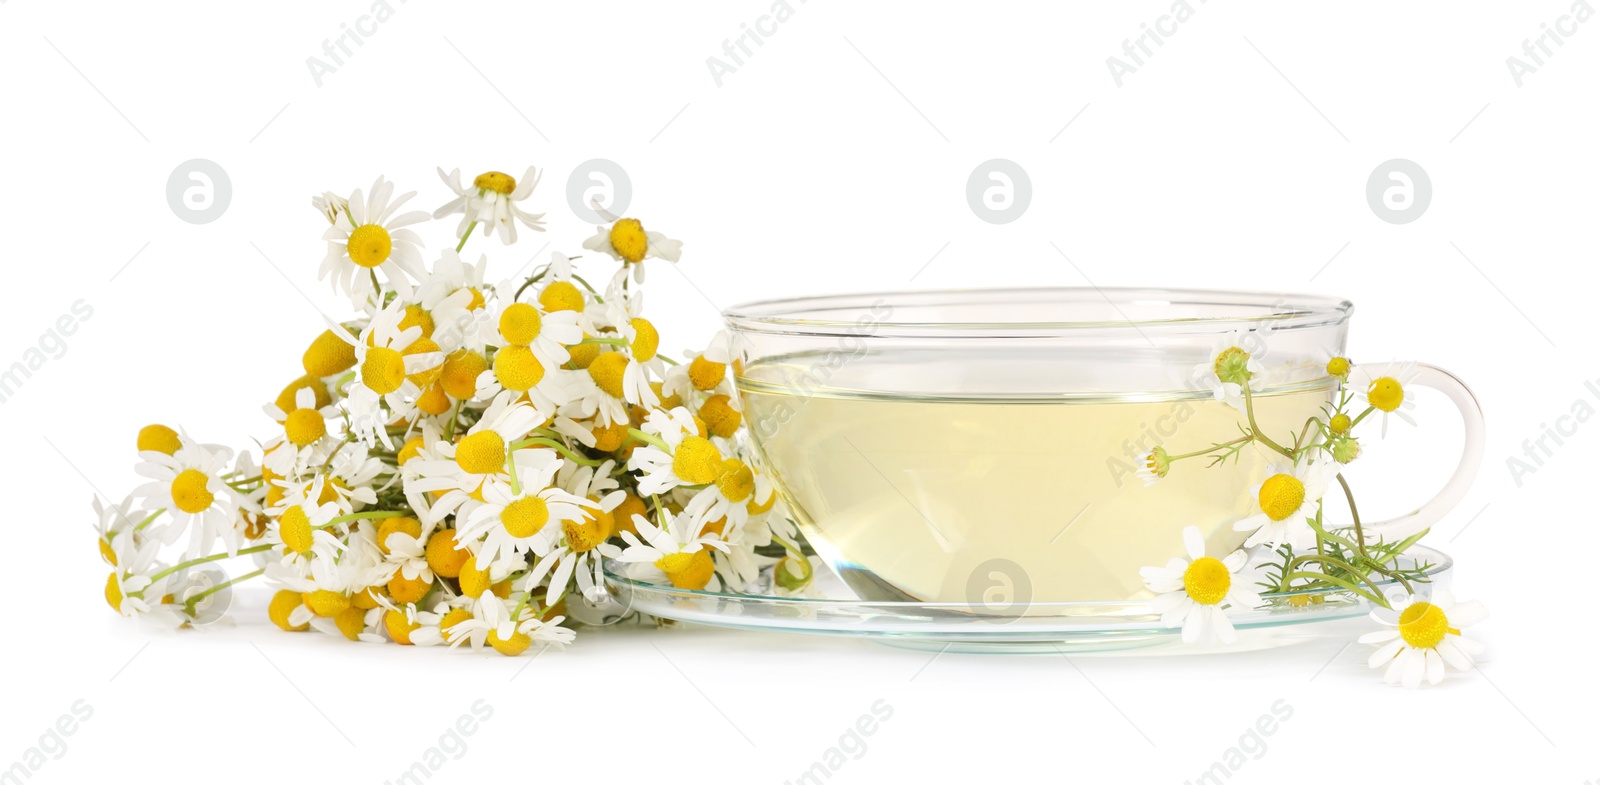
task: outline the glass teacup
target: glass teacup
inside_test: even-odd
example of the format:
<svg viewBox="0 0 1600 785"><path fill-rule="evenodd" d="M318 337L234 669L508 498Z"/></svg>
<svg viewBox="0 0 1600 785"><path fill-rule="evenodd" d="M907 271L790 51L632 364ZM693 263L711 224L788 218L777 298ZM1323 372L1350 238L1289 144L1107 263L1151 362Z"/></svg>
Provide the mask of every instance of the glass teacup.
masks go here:
<svg viewBox="0 0 1600 785"><path fill-rule="evenodd" d="M1338 388L1325 369L1329 357L1343 355L1351 303L1326 297L1238 292L1045 288L1037 289L876 293L764 301L726 311L735 350L736 382L755 444L793 515L818 553L863 600L969 602L999 611L1041 601L1120 601L1143 596L1139 569L1183 555L1181 530L1197 525L1213 554L1239 548L1247 535L1232 526L1251 512L1253 489L1266 475L1270 455L1248 443L1229 457L1227 473L1186 468L1148 487L1139 473L1144 454L1157 446L1177 455L1239 438L1243 414L1215 397L1205 373L1219 342L1239 341L1265 369L1262 387L1253 397L1257 425L1264 434L1294 434L1325 408ZM1415 383L1439 389L1455 400L1467 422L1466 448L1456 475L1432 501L1402 518L1368 525L1368 536L1402 536L1427 526L1454 505L1469 485L1481 454L1481 414L1467 389L1454 376L1420 365Z"/></svg>

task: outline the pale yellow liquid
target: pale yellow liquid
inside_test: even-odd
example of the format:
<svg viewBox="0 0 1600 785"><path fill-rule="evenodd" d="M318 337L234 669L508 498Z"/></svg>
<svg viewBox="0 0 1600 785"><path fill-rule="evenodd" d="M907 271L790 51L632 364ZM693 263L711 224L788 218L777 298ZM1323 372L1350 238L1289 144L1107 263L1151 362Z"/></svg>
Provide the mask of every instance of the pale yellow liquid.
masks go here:
<svg viewBox="0 0 1600 785"><path fill-rule="evenodd" d="M1199 394L1170 394L1163 398L1103 395L1034 397L992 396L922 398L813 388L803 391L741 376L740 387L758 447L806 536L858 594L868 599L940 602L1115 601L1144 596L1139 569L1184 555L1180 531L1193 524L1205 535L1210 553L1220 557L1241 545L1246 536L1230 526L1252 512L1254 487L1264 478L1268 455L1253 444L1225 466L1206 468L1206 457L1180 461L1166 478L1148 488L1135 474L1137 453L1161 443L1172 455L1239 438L1243 414ZM1330 387L1317 384L1259 394L1254 401L1259 427L1280 441L1291 437L1329 399Z"/></svg>

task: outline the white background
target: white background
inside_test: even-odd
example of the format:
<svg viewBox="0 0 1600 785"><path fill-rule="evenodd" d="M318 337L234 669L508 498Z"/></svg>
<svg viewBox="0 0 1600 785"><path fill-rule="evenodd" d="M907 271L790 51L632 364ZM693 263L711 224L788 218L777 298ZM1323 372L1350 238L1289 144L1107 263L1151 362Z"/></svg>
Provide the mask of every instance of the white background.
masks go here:
<svg viewBox="0 0 1600 785"><path fill-rule="evenodd" d="M1281 698L1295 712L1235 781L1432 778L1441 774L1575 784L1600 777L1593 745L1593 492L1600 424L1586 423L1518 486L1505 462L1581 399L1600 409L1583 381L1600 378L1594 347L1598 22L1584 23L1518 87L1505 61L1569 10L1569 2L1295 4L1210 0L1117 86L1105 61L1170 9L1167 0L1062 8L1044 4L804 3L719 87L706 62L769 9L766 0L676 5L403 2L319 87L305 62L370 9L368 0L296 4L0 3L1 210L7 232L0 366L20 360L78 299L94 313L3 407L7 610L0 769L17 761L80 698L94 711L31 781L58 783L127 776L377 782L396 778L481 698L495 713L433 780L782 782L798 777L880 698L894 711L835 781L1187 781L1200 775ZM733 302L805 292L994 285L1188 285L1339 294L1358 303L1349 347L1357 360L1419 359L1448 367L1473 384L1489 417L1488 453L1474 490L1431 539L1458 559L1457 594L1485 601L1494 616L1471 633L1492 646L1483 668L1420 692L1382 686L1353 639L1366 624L1306 629L1302 645L1266 652L1169 657L937 656L864 642L687 629L584 632L570 650L522 660L284 635L264 621L264 595L240 592L234 627L162 636L107 612L88 499L133 488L134 433L147 422L179 423L202 440L241 444L272 429L259 410L296 373L303 345L344 302L315 280L322 225L307 200L325 188L347 193L386 173L428 210L449 198L433 169L548 169L534 200L551 229L506 251L489 242L494 276L510 275L545 243L573 253L591 230L568 209L564 187L576 164L594 157L619 162L634 187L629 213L687 243L680 269L653 271L649 307L674 351L701 345ZM1421 429L1369 445L1361 489L1371 508L1398 512L1428 496L1452 466L1461 426L1441 398L1422 400ZM978 221L964 194L975 165L998 156L1021 164L1034 186L1026 214L1006 226ZM1418 221L1380 222L1364 197L1368 174L1392 157L1414 160L1430 174L1434 199ZM197 157L225 168L234 193L222 218L202 226L179 221L165 195L174 167Z"/></svg>

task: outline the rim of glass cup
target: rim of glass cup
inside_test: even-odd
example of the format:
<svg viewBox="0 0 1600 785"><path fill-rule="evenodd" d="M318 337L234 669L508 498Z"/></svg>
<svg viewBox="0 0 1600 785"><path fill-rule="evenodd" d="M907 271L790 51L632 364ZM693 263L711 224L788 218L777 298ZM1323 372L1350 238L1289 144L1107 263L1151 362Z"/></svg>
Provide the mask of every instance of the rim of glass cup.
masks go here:
<svg viewBox="0 0 1600 785"><path fill-rule="evenodd" d="M1239 290L1070 287L1011 288L883 291L770 299L743 303L724 310L723 317L734 330L783 334L864 335L896 337L1015 334L1048 337L1083 331L1125 330L1137 334L1147 330L1219 333L1271 323L1273 330L1336 326L1347 322L1354 308L1349 300L1330 296ZM996 318L925 321L895 317L895 309L941 307L1003 313L1006 306L1055 304L1065 308L1081 303L1099 309L1109 304L1119 318L1034 320ZM1126 312L1150 307L1199 308L1220 311L1217 315L1133 319ZM888 316L879 313L887 306Z"/></svg>

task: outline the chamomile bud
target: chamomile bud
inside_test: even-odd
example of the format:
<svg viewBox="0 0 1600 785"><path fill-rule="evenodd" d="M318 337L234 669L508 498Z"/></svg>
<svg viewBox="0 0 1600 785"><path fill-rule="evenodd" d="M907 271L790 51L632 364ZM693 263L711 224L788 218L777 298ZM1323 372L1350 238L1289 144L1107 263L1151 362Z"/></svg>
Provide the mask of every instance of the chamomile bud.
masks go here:
<svg viewBox="0 0 1600 785"><path fill-rule="evenodd" d="M1331 446L1331 452L1334 459L1341 464L1348 464L1357 458L1361 452L1361 447L1358 440L1352 437L1342 437L1334 440Z"/></svg>
<svg viewBox="0 0 1600 785"><path fill-rule="evenodd" d="M1141 464L1136 471L1136 475L1142 480L1147 487L1153 485L1169 473L1171 462L1169 455L1163 448L1158 446L1143 455Z"/></svg>
<svg viewBox="0 0 1600 785"><path fill-rule="evenodd" d="M780 588L791 591L797 591L806 587L811 581L813 577L813 570L809 560L788 555L782 558L773 566L773 582Z"/></svg>

